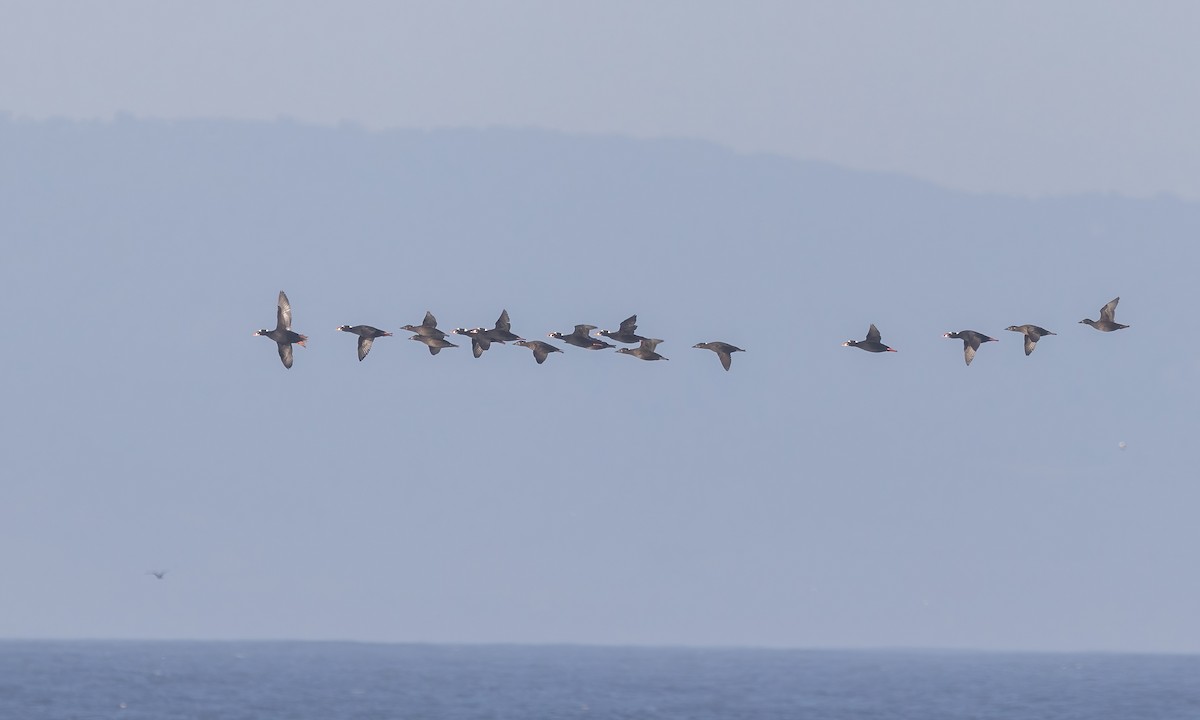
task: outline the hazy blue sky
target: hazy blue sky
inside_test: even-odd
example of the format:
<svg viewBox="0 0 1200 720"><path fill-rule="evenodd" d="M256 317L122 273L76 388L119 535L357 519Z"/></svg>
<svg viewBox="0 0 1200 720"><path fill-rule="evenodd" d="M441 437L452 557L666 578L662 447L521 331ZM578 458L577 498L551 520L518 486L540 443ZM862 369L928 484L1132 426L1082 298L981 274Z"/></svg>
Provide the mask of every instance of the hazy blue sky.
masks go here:
<svg viewBox="0 0 1200 720"><path fill-rule="evenodd" d="M765 151L917 176L956 188L1030 194L1108 191L1139 194L1169 192L1200 199L1200 102L1191 79L1200 57L1193 30L1200 25L1200 5L1190 2L1108 2L1097 0L1042 2L771 2L723 3L611 1L599 2L148 2L7 2L0 28L0 109L18 116L92 118L126 112L149 117L293 118L322 123L349 121L371 127L530 126L569 131L709 139L736 149Z"/></svg>

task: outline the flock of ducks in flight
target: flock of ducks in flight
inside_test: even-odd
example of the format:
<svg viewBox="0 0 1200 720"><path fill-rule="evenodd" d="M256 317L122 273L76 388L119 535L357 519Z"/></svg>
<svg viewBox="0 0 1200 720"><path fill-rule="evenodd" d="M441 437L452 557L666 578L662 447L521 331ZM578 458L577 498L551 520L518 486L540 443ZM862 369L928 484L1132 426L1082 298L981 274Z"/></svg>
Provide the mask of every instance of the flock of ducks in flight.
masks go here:
<svg viewBox="0 0 1200 720"><path fill-rule="evenodd" d="M425 344L432 355L436 355L444 348L457 346L446 339L449 334L456 334L470 338L474 357L478 358L494 344L513 343L530 349L537 363L542 364L551 353L563 352L553 344L539 340L526 340L512 332L508 313L504 309L493 328L456 328L447 333L437 328L436 318L428 311L420 325L404 325L401 329L414 333L409 339ZM655 350L662 340L637 335L637 316L633 315L622 322L616 331L600 330L592 335L597 326L578 324L571 333L551 332L548 337L588 350L615 348L607 339L624 344L637 344L637 348L617 348L616 352L633 356L646 361L668 360ZM293 363L292 345L306 346L308 337L291 330L292 318L291 305L284 291L279 291L276 328L272 330L260 329L254 335L267 337L277 343L279 355L285 368L291 368ZM357 348L359 362L366 357L375 339L393 334L368 325L342 325L335 329L358 336ZM981 344L997 340L972 329L945 333L943 337L963 340L965 362L969 366ZM1098 320L1085 319L1078 321L1105 333L1129 327L1115 322L1114 313L1120 298L1116 297L1103 306ZM872 353L897 352L882 342L879 330L872 323L863 341L847 340L842 346L855 347ZM1025 355L1031 355L1041 337L1057 334L1036 325L1010 325L1007 330L1023 333ZM722 340L694 344L693 348L706 349L715 352L726 372L731 368L731 353L745 351Z"/></svg>

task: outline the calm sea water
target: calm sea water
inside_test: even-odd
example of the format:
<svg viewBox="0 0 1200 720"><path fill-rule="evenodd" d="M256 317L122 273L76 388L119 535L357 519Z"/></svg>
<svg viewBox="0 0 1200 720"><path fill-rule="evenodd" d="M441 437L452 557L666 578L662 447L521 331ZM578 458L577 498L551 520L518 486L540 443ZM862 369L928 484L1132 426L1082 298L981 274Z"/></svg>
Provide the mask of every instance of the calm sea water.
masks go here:
<svg viewBox="0 0 1200 720"><path fill-rule="evenodd" d="M119 718L123 720L219 719L223 720L285 718L290 720L385 719L444 720L569 718L650 720L811 719L963 720L967 719L1200 720L1200 656L864 651L784 651L741 649L655 649L567 647L384 645L343 643L137 642L0 641L0 718L16 720Z"/></svg>

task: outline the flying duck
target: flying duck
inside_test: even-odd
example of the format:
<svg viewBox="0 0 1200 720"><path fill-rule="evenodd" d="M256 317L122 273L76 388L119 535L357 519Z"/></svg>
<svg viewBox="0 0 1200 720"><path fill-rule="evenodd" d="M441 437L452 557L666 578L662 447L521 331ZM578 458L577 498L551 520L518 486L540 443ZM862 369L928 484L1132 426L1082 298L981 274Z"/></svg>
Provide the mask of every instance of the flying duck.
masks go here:
<svg viewBox="0 0 1200 720"><path fill-rule="evenodd" d="M529 341L521 340L516 340L515 345L526 347L532 350L534 358L539 365L543 363L551 352L562 352L561 350L549 343L538 340Z"/></svg>
<svg viewBox="0 0 1200 720"><path fill-rule="evenodd" d="M597 350L615 347L614 345L595 338L589 335L590 331L596 329L596 326L583 324L575 325L574 331L568 334L564 334L559 332L552 332L548 334L548 337L561 340L571 345L591 350Z"/></svg>
<svg viewBox="0 0 1200 720"><path fill-rule="evenodd" d="M490 331L484 328L475 328L471 329L459 328L455 328L452 333L466 336L470 338L472 343L472 353L475 358L479 358L483 353L489 349L493 341L490 336ZM503 343L503 341L496 340L495 342Z"/></svg>
<svg viewBox="0 0 1200 720"><path fill-rule="evenodd" d="M1039 326L1028 324L1022 325L1015 325L1007 327L1006 330L1023 333L1024 337L1024 351L1027 356L1033 352L1039 339L1044 336L1057 334Z"/></svg>
<svg viewBox="0 0 1200 720"><path fill-rule="evenodd" d="M511 327L509 315L505 309L498 318L493 329L486 332L491 341L501 343L522 340L521 337L511 332Z"/></svg>
<svg viewBox="0 0 1200 720"><path fill-rule="evenodd" d="M955 339L962 339L964 346L964 355L966 363L969 366L981 344L988 342L993 342L997 340L978 332L970 330L965 330L957 332L951 332L945 333L943 337Z"/></svg>
<svg viewBox="0 0 1200 720"><path fill-rule="evenodd" d="M279 355L285 368L291 369L293 362L293 355L292 344L306 346L307 336L291 331L291 310L290 303L284 291L281 290L278 297L277 310L277 324L274 330L261 329L252 333L256 336L265 336L277 342Z"/></svg>
<svg viewBox="0 0 1200 720"><path fill-rule="evenodd" d="M428 310L421 325L403 325L401 329L415 333L420 336L441 339L445 339L446 333L438 329L436 318Z"/></svg>
<svg viewBox="0 0 1200 720"><path fill-rule="evenodd" d="M874 324L871 324L864 341L848 340L841 345L847 347L856 347L873 353L890 352L897 352L896 350L882 343L880 333Z"/></svg>
<svg viewBox="0 0 1200 720"><path fill-rule="evenodd" d="M1117 323L1114 318L1115 310L1120 298L1116 297L1100 309L1100 320L1082 319L1079 323L1090 325L1096 329L1105 332L1109 332L1129 327L1130 326Z"/></svg>
<svg viewBox="0 0 1200 720"><path fill-rule="evenodd" d="M620 343L631 344L639 343L646 339L642 336L636 334L637 324L637 315L635 314L621 322L618 331L600 330L596 335L606 337Z"/></svg>
<svg viewBox="0 0 1200 720"><path fill-rule="evenodd" d="M384 331L374 327L366 325L359 325L353 326L343 325L336 328L339 331L343 331L355 334L359 336L357 345L358 353L358 358L360 362L364 359L371 349L374 339L379 337L392 336L392 333Z"/></svg>
<svg viewBox="0 0 1200 720"><path fill-rule="evenodd" d="M669 359L657 353L654 349L664 340L658 339L643 339L638 348L631 349L627 348L619 348L616 352L634 356L640 359L649 361L664 360Z"/></svg>
<svg viewBox="0 0 1200 720"><path fill-rule="evenodd" d="M730 368L731 364L731 353L736 352L744 352L744 350L728 343L720 341L693 344L693 348L704 349L710 350L716 353L722 365L727 372Z"/></svg>
<svg viewBox="0 0 1200 720"><path fill-rule="evenodd" d="M431 355L437 355L441 349L448 347L459 347L442 338L414 334L410 339L416 341L424 343L428 348Z"/></svg>

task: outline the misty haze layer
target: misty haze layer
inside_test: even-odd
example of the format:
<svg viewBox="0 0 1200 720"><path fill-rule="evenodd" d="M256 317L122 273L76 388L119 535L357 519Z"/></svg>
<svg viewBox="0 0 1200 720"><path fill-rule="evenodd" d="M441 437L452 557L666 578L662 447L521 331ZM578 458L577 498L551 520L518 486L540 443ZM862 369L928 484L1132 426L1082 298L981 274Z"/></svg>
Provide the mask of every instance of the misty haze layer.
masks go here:
<svg viewBox="0 0 1200 720"><path fill-rule="evenodd" d="M338 638L379 641L718 644L818 647L903 646L1200 651L1193 457L1199 363L1192 325L1200 207L1175 200L1088 196L1038 201L954 193L902 177L866 174L686 141L642 141L509 130L373 132L282 123L119 121L108 123L0 121L0 307L8 340L4 355L3 482L0 637ZM397 328L435 312L442 328L490 326L503 308L526 339L586 323L609 329L633 312L670 362L653 363L570 347L537 366L526 349L499 345L475 360L465 340L435 357ZM291 298L294 329L310 338L289 372L255 329L274 326L276 294ZM341 324L368 324L390 331L360 364ZM1120 294L1120 333L1100 333L1077 323ZM896 354L875 355L840 346L875 323ZM968 328L995 336L966 368L960 343L940 335ZM1007 326L1026 322L1054 330L1029 358ZM741 346L729 373L695 344L712 339Z"/></svg>

